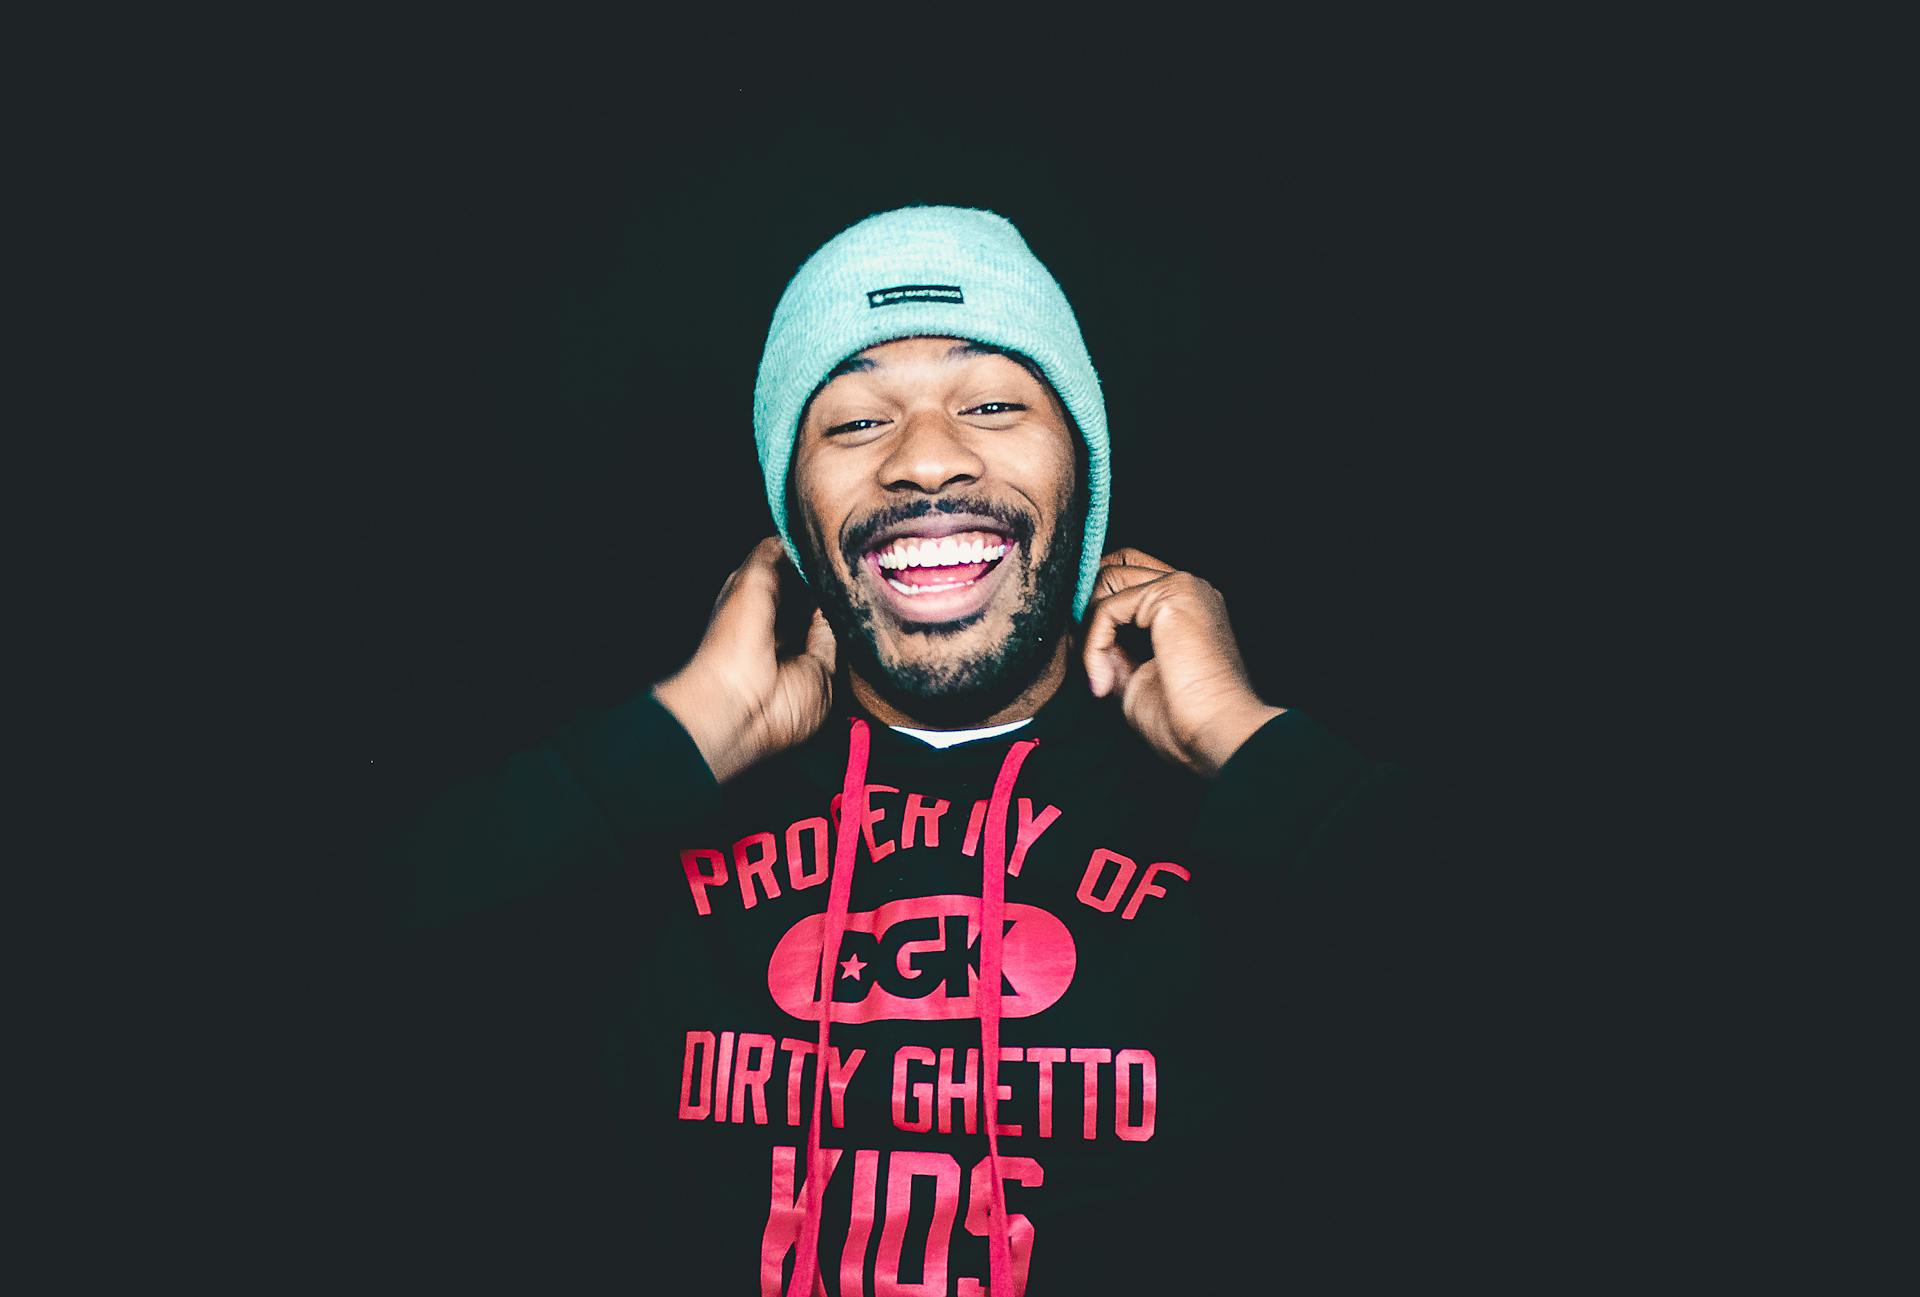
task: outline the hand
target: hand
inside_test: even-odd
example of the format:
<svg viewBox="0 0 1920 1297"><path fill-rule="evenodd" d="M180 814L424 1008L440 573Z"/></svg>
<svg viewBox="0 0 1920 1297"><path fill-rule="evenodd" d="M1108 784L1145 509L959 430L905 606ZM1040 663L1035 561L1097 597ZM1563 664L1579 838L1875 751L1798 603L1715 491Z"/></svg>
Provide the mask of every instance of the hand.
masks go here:
<svg viewBox="0 0 1920 1297"><path fill-rule="evenodd" d="M1136 549L1120 549L1104 556L1087 617L1083 660L1092 692L1101 698L1119 692L1127 721L1161 754L1204 777L1212 777L1253 733L1286 709L1265 704L1253 690L1227 619L1223 596L1209 583ZM1121 629L1130 625L1148 633L1152 654L1142 661L1121 644Z"/></svg>
<svg viewBox="0 0 1920 1297"><path fill-rule="evenodd" d="M761 759L805 741L822 725L830 707L838 647L822 613L814 611L801 653L781 661L776 644L775 617L780 595L778 564L786 561L778 538L770 537L760 542L723 586L705 633L692 659L679 671L653 688L653 696L686 728L718 781L724 782Z"/></svg>

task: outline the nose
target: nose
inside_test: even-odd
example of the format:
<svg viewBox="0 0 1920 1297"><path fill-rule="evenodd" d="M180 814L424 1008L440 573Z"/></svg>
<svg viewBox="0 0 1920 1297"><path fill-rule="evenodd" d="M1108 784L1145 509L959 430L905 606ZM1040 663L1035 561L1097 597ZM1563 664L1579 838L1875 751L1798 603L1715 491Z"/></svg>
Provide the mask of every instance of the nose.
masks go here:
<svg viewBox="0 0 1920 1297"><path fill-rule="evenodd" d="M934 495L947 487L979 481L987 467L967 435L967 430L957 425L941 408L916 411L908 415L886 458L877 466L881 483L890 491L912 491Z"/></svg>

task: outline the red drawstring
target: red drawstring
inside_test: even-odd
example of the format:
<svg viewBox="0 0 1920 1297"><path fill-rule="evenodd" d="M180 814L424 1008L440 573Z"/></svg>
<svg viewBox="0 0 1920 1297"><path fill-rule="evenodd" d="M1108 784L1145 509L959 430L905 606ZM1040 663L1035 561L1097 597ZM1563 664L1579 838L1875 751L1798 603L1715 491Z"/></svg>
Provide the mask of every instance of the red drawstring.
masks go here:
<svg viewBox="0 0 1920 1297"><path fill-rule="evenodd" d="M840 945L846 925L857 848L867 812L867 771L870 735L864 720L852 719L828 905L824 920L819 973L820 1021L817 1043L815 1081L807 1147L806 1205L798 1241L794 1271L786 1297L806 1297L815 1292L825 1297L825 1284L819 1273L817 1256L823 1188L828 1172L821 1148L822 1100L828 1086L831 1010Z"/></svg>
<svg viewBox="0 0 1920 1297"><path fill-rule="evenodd" d="M1015 743L1007 753L996 780L986 822L980 909L981 952L976 1001L981 1027L982 1080L991 1190L989 1254L989 1297L1015 1297L1007 1215L997 1139L997 1066L999 1061L1004 913L1006 830L1009 805L1021 765L1037 741L1027 740Z"/></svg>
<svg viewBox="0 0 1920 1297"><path fill-rule="evenodd" d="M829 1171L821 1149L823 1098L827 1086L832 997L840 945L846 927L857 848L867 813L867 772L870 737L865 721L854 718L851 729L827 911L824 919L819 973L820 1021L816 1054L816 1077L808 1136L805 1205L794 1269L786 1297L823 1297L826 1292L817 1257L823 1187ZM1012 795L1021 765L1038 741L1024 740L1011 746L998 773L986 820L980 911L980 969L975 991L981 1034L985 1115L991 1185L989 1256L989 1297L1015 1297L1009 1231L997 1139L998 1072L1005 901L1006 826Z"/></svg>

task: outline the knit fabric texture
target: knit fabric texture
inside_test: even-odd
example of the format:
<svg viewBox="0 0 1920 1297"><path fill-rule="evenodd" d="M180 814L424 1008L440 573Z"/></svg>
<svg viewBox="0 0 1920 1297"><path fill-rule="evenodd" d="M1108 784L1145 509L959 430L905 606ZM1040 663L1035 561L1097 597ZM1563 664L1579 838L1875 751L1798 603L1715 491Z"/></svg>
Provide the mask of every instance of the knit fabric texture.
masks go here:
<svg viewBox="0 0 1920 1297"><path fill-rule="evenodd" d="M876 344L913 336L948 336L1020 352L1037 363L1086 441L1089 505L1073 609L1076 619L1083 615L1093 590L1105 539L1110 499L1110 450L1103 394L1077 322L1063 291L1008 219L981 209L917 205L874 215L846 229L815 252L792 278L776 307L757 376L753 424L768 504L787 553L804 578L807 574L793 541L786 505L786 485L803 408L823 379L839 363Z"/></svg>

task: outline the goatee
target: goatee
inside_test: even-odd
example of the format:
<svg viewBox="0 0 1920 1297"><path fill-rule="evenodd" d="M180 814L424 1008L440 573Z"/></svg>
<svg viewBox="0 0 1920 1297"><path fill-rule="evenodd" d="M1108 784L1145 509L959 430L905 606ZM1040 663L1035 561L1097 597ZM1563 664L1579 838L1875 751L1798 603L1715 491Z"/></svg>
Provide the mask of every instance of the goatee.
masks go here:
<svg viewBox="0 0 1920 1297"><path fill-rule="evenodd" d="M1008 706L1042 674L1070 623L1084 527L1083 495L1077 484L1044 544L1044 556L1031 567L1035 525L1030 515L982 500L957 497L924 500L878 513L847 532L847 568L858 571L866 540L883 527L938 513L971 513L997 519L1017 542L1020 570L1005 575L1021 579L1023 597L1011 617L1011 630L1000 642L982 650L939 663L884 661L880 653L872 607L856 599L823 555L810 518L794 532L818 600L839 644L842 660L896 710L936 728L960 728L979 723ZM936 639L955 635L977 623L984 612L953 622L914 628L911 633Z"/></svg>

